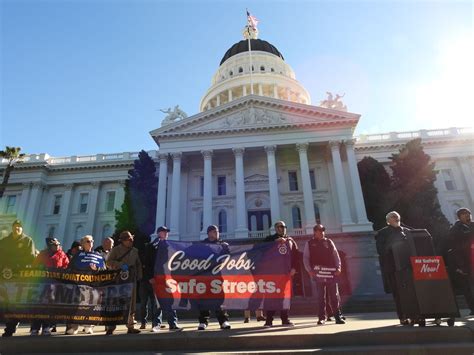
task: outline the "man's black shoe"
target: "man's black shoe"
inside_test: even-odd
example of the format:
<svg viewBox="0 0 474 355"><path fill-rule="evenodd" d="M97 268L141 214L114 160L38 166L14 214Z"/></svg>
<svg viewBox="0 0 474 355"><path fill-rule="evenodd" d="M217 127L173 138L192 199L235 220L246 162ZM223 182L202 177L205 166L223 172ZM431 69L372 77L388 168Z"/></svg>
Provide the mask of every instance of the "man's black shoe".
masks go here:
<svg viewBox="0 0 474 355"><path fill-rule="evenodd" d="M288 320L289 321L286 321L282 322L282 326L287 327L293 327L295 326L293 322L292 324L292 322Z"/></svg>
<svg viewBox="0 0 474 355"><path fill-rule="evenodd" d="M263 316L258 316L257 319L258 322L262 321L266 321L266 318Z"/></svg>
<svg viewBox="0 0 474 355"><path fill-rule="evenodd" d="M344 324L346 323L343 319L339 318L336 318L335 323L338 324Z"/></svg>
<svg viewBox="0 0 474 355"><path fill-rule="evenodd" d="M324 320L326 319L319 319L317 323L319 325L324 325L326 321Z"/></svg>
<svg viewBox="0 0 474 355"><path fill-rule="evenodd" d="M4 332L2 335L2 337L10 337L14 334L9 332L8 332Z"/></svg>

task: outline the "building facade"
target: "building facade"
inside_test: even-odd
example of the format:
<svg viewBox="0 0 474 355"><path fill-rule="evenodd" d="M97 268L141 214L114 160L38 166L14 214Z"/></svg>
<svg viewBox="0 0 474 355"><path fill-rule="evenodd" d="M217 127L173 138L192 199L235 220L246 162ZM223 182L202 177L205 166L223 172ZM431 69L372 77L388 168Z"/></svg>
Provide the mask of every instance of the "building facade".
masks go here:
<svg viewBox="0 0 474 355"><path fill-rule="evenodd" d="M409 132L394 132L355 137L353 133L362 116L347 111L339 96L330 96L318 106L312 105L310 95L296 79L294 72L277 49L269 43L252 37L236 43L225 54L208 90L201 101L201 112L189 117L176 106L174 111L169 110L160 127L150 132L159 149L147 153L156 161L158 186L156 225L167 224L171 229L170 240L202 240L208 224L217 224L224 238L229 240L265 236L272 232L272 224L280 219L286 221L290 233L301 245L306 241L315 223L321 222L347 256L348 265L360 275L365 275L364 290L366 294L381 293L372 234L372 225L367 219L356 162L369 155L389 167L391 155L412 139L421 137L425 152L431 156L438 170L436 185L442 210L450 222L454 222L456 209L460 207L474 208L474 134L472 130L455 128ZM0 233L4 236L10 232L13 219L22 219L26 233L30 234L42 249L45 237L55 236L67 247L85 234L92 234L99 241L113 233L115 224L115 209L119 209L124 199L124 186L128 172L139 153L126 153L88 156L50 157L46 154L30 155L13 170L4 196L0 201ZM2 160L0 170L7 164Z"/></svg>

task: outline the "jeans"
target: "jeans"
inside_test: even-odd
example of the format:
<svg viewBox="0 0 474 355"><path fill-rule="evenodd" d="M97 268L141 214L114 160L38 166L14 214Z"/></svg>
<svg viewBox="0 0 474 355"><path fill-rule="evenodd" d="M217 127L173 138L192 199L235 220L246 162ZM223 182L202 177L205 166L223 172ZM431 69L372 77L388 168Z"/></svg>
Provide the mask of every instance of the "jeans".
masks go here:
<svg viewBox="0 0 474 355"><path fill-rule="evenodd" d="M142 280L139 284L140 306L140 320L142 325L147 323L148 316L151 316L152 324L153 328L154 326L161 325L162 321L162 312L157 303L152 285L146 280Z"/></svg>
<svg viewBox="0 0 474 355"><path fill-rule="evenodd" d="M326 315L328 314L326 310L326 305L329 304L331 309L337 319L341 315L340 306L340 297L337 283L333 282L315 282L316 292L317 292L318 312L318 319L326 319ZM325 297L328 296L328 299Z"/></svg>

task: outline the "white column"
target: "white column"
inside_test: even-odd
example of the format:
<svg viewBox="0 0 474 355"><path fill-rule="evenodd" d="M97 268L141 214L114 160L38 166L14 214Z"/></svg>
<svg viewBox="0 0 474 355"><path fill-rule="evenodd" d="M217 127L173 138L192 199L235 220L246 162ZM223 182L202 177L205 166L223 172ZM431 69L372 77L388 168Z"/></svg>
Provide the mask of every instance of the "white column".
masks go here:
<svg viewBox="0 0 474 355"><path fill-rule="evenodd" d="M23 184L23 188L20 201L17 212L17 218L25 222L26 217L28 210L28 201L30 196L30 192L32 187L32 183L25 183L27 184Z"/></svg>
<svg viewBox="0 0 474 355"><path fill-rule="evenodd" d="M155 229L160 226L165 225L166 213L166 194L167 190L166 185L167 185L168 163L168 154L159 154L159 174L158 181L157 200L157 204L155 224Z"/></svg>
<svg viewBox="0 0 474 355"><path fill-rule="evenodd" d="M278 98L276 99L280 98L278 96L278 89L277 85L274 85L273 88L273 94L274 98Z"/></svg>
<svg viewBox="0 0 474 355"><path fill-rule="evenodd" d="M230 89L228 89L228 102L231 102L233 99L232 90Z"/></svg>
<svg viewBox="0 0 474 355"><path fill-rule="evenodd" d="M333 164L336 182L336 192L338 199L339 207L341 215L341 221L342 225L348 224L352 224L349 209L349 202L347 197L347 193L342 165L339 148L340 142L336 141L329 142Z"/></svg>
<svg viewBox="0 0 474 355"><path fill-rule="evenodd" d="M458 157L458 162L461 168L463 179L464 177L464 182L466 187L467 187L471 201L474 205L474 189L473 178L469 164L469 157Z"/></svg>
<svg viewBox="0 0 474 355"><path fill-rule="evenodd" d="M259 96L263 96L263 89L262 84L258 84L258 90Z"/></svg>
<svg viewBox="0 0 474 355"><path fill-rule="evenodd" d="M207 238L207 227L212 224L212 161L212 150L206 150L201 152L203 156L204 162L204 178L203 201L203 228L200 235L201 240Z"/></svg>
<svg viewBox="0 0 474 355"><path fill-rule="evenodd" d="M181 159L182 155L181 151L176 153L172 153L173 162L172 183L171 204L170 223L170 227L171 231L168 237L173 240L179 240L179 220L180 202L181 168Z"/></svg>
<svg viewBox="0 0 474 355"><path fill-rule="evenodd" d="M126 180L119 180L118 182L117 180L118 186L115 204L114 208L120 210L125 198L125 192Z"/></svg>
<svg viewBox="0 0 474 355"><path fill-rule="evenodd" d="M87 221L85 229L85 234L95 235L94 234L94 229L98 202L98 198L100 186L100 182L96 181L91 183L92 187L92 189L89 194L88 211Z"/></svg>
<svg viewBox="0 0 474 355"><path fill-rule="evenodd" d="M62 243L66 249L70 246L72 242L72 238L68 238L66 234L66 230L70 211L71 199L73 187L73 184L65 184L65 191L62 198L62 204L60 208L60 220L58 230L58 237L62 239Z"/></svg>
<svg viewBox="0 0 474 355"><path fill-rule="evenodd" d="M38 213L44 186L42 182L34 182L31 191L30 202L29 200L27 212L25 219L25 230L26 234L28 234L33 237L36 233L36 222L38 217ZM35 242L39 242L36 239Z"/></svg>
<svg viewBox="0 0 474 355"><path fill-rule="evenodd" d="M308 143L304 143L300 144L296 144L296 148L299 154L300 165L300 169L302 180L304 201L305 213L305 222L304 227L307 234L312 234L314 225L316 224L314 206L312 189L311 184L309 168L308 159L307 155Z"/></svg>
<svg viewBox="0 0 474 355"><path fill-rule="evenodd" d="M235 238L248 238L247 215L245 201L245 194L244 173L243 156L244 152L244 148L234 148L233 150L235 157L236 179L236 206L237 222L237 226L235 230Z"/></svg>
<svg viewBox="0 0 474 355"><path fill-rule="evenodd" d="M354 196L354 201L356 210L357 222L359 224L366 223L370 223L367 218L365 205L361 186L359 172L358 173L357 161L355 155L354 148L355 140L346 140L345 142L346 152L349 169L351 180L352 188Z"/></svg>
<svg viewBox="0 0 474 355"><path fill-rule="evenodd" d="M247 89L245 84L243 87L243 96L246 96L247 94Z"/></svg>
<svg viewBox="0 0 474 355"><path fill-rule="evenodd" d="M216 106L220 106L220 96L219 93L216 97Z"/></svg>
<svg viewBox="0 0 474 355"><path fill-rule="evenodd" d="M277 175L275 154L276 148L275 144L274 145L266 146L264 148L267 154L267 159L269 182L270 201L271 213L271 220L272 218L271 229L272 233L274 233L274 229L273 224L281 219L278 186L278 182Z"/></svg>

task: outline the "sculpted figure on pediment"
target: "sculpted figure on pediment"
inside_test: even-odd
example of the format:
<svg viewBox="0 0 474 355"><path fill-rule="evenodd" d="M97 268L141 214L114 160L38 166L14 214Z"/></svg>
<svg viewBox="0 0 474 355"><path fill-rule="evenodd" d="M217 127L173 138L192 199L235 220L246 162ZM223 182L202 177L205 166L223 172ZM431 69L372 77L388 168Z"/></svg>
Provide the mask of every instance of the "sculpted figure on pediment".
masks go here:
<svg viewBox="0 0 474 355"><path fill-rule="evenodd" d="M222 127L228 128L229 127L234 127L246 125L260 125L277 124L286 123L286 119L283 114L278 112L274 112L262 109L255 109L252 105L248 109L236 114L228 116L222 123Z"/></svg>
<svg viewBox="0 0 474 355"><path fill-rule="evenodd" d="M174 122L178 120L184 119L188 117L186 113L178 107L180 105L176 105L172 111L171 108L166 109L168 110L160 109L161 112L168 114L167 115L163 120L161 124L161 126L163 126Z"/></svg>

